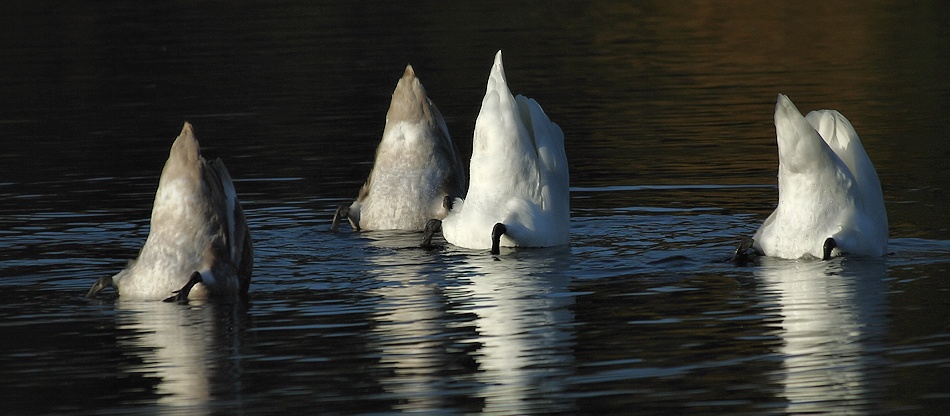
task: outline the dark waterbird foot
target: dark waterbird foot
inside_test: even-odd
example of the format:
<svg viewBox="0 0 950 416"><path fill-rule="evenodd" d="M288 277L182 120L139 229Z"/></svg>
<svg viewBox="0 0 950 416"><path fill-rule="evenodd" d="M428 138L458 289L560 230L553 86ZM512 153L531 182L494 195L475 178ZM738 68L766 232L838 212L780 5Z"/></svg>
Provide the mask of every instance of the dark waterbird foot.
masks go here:
<svg viewBox="0 0 950 416"><path fill-rule="evenodd" d="M753 247L753 238L746 238L739 242L736 248L731 260L736 266L747 266L755 261L758 255Z"/></svg>
<svg viewBox="0 0 950 416"><path fill-rule="evenodd" d="M827 238L823 245L823 253L822 260L827 260L831 259L831 255L833 250L838 247L835 238Z"/></svg>
<svg viewBox="0 0 950 416"><path fill-rule="evenodd" d="M100 292L106 288L115 287L111 276L105 276L97 280L87 293L85 297L88 298L92 298L96 296Z"/></svg>
<svg viewBox="0 0 950 416"><path fill-rule="evenodd" d="M496 255L500 253L500 240L501 236L505 234L507 230L505 225L501 223L496 223L492 230L492 245L490 251L491 254Z"/></svg>
<svg viewBox="0 0 950 416"><path fill-rule="evenodd" d="M164 299L164 302L175 302L181 304L187 304L190 291L196 284L202 281L201 275L199 272L195 271L191 276L189 280L180 290L173 292L176 295Z"/></svg>
<svg viewBox="0 0 950 416"><path fill-rule="evenodd" d="M442 221L437 219L430 219L426 224L423 234L423 240L419 247L424 248L422 249L430 250L434 248L431 241L435 233L440 232L442 227Z"/></svg>
<svg viewBox="0 0 950 416"><path fill-rule="evenodd" d="M451 195L446 195L443 199L443 206L447 211L451 211L453 207L454 201L454 197L450 196Z"/></svg>
<svg viewBox="0 0 950 416"><path fill-rule="evenodd" d="M342 205L337 208L334 214L331 225L331 232L337 232L340 224L344 218L349 222L354 231L360 231L360 228L358 222L354 221L354 218L350 217L350 207L347 205Z"/></svg>

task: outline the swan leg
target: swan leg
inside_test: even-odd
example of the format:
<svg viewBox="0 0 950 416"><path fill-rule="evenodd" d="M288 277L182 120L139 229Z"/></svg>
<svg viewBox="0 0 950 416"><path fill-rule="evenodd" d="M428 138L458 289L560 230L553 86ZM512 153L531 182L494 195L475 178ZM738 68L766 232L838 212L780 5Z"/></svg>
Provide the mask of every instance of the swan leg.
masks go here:
<svg viewBox="0 0 950 416"><path fill-rule="evenodd" d="M201 274L195 270L188 281L180 290L173 292L176 295L164 299L164 302L176 302L180 304L186 304L188 301L188 297L192 288L198 283L200 283L202 280Z"/></svg>
<svg viewBox="0 0 950 416"><path fill-rule="evenodd" d="M350 207L347 205L342 205L338 207L334 214L331 225L331 232L336 232L343 218L346 218L352 228L356 231L360 231L360 228L357 222L355 222L353 217L350 216Z"/></svg>
<svg viewBox="0 0 950 416"><path fill-rule="evenodd" d="M341 217L348 216L349 207L345 205L340 205L336 210L332 219L331 227L330 231L335 232L337 231L341 221Z"/></svg>
<svg viewBox="0 0 950 416"><path fill-rule="evenodd" d="M499 250L501 236L506 233L507 230L505 225L501 223L496 223L492 230L492 246L490 252L491 254L496 255L500 253L500 248Z"/></svg>
<svg viewBox="0 0 950 416"><path fill-rule="evenodd" d="M423 233L423 241L420 246L421 248L429 250L433 248L431 241L434 234L441 231L442 225L442 221L438 219L430 219L426 224Z"/></svg>
<svg viewBox="0 0 950 416"><path fill-rule="evenodd" d="M832 251L838 247L836 242L834 238L828 237L823 244L823 253L822 260L827 260L831 259Z"/></svg>
<svg viewBox="0 0 950 416"><path fill-rule="evenodd" d="M85 298L92 298L96 296L100 292L106 288L111 287L115 287L111 276L105 276L98 279L86 294Z"/></svg>
<svg viewBox="0 0 950 416"><path fill-rule="evenodd" d="M746 266L754 260L756 254L753 248L754 239L750 238L745 238L738 243L731 260L736 266Z"/></svg>

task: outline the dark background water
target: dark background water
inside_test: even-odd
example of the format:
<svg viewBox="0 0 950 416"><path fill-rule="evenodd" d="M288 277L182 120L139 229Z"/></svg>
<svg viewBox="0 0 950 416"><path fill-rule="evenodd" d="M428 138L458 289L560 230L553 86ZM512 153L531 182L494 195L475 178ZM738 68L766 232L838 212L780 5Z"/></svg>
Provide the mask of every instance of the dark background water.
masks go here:
<svg viewBox="0 0 950 416"><path fill-rule="evenodd" d="M637 413L641 414L940 413L950 401L949 223L950 79L950 8L942 2L598 2L516 3L176 2L5 2L0 9L0 390L5 413L276 413L281 411L475 413ZM564 130L573 186L570 248L506 251L496 260L485 253L448 247L433 253L415 249L419 235L381 232L332 234L327 231L334 207L353 198L370 168L393 87L410 62L442 112L465 159L494 52L501 48L512 92L533 96ZM773 107L777 93L787 93L801 110L836 108L852 121L881 177L890 223L890 254L882 259L840 259L829 262L768 261L746 269L720 262L739 238L751 234L777 203ZM248 216L255 247L255 274L248 306L174 305L81 298L96 278L119 271L144 243L152 199L169 146L185 121L193 122L205 156L225 159Z"/></svg>

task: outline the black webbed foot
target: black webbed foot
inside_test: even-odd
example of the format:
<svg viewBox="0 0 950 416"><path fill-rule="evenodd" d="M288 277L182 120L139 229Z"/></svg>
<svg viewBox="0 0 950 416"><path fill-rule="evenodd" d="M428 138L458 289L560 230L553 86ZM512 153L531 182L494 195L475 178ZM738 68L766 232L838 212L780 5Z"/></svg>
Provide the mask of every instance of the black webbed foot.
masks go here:
<svg viewBox="0 0 950 416"><path fill-rule="evenodd" d="M731 260L736 266L747 266L751 263L753 263L758 255L753 247L754 240L751 238L745 238L738 243Z"/></svg>
<svg viewBox="0 0 950 416"><path fill-rule="evenodd" d="M183 287L177 291L173 292L176 295L164 299L164 302L175 302L181 304L187 304L190 292L194 286L202 281L201 273L195 271Z"/></svg>
<svg viewBox="0 0 950 416"><path fill-rule="evenodd" d="M496 223L492 230L492 245L490 251L491 254L496 255L500 253L500 240L501 236L507 232L506 226L501 223Z"/></svg>
<svg viewBox="0 0 950 416"><path fill-rule="evenodd" d="M360 231L360 228L358 222L353 220L355 219L350 216L350 205L342 205L337 208L334 214L331 225L331 232L336 232L338 228L344 217L349 222L354 231Z"/></svg>
<svg viewBox="0 0 950 416"><path fill-rule="evenodd" d="M95 297L98 293L107 288L111 287L115 287L111 276L105 276L98 279L90 289L85 296L87 298L91 298Z"/></svg>
<svg viewBox="0 0 950 416"><path fill-rule="evenodd" d="M336 232L338 229L342 218L348 216L349 207L345 205L341 205L341 206L337 208L332 219L330 232Z"/></svg>
<svg viewBox="0 0 950 416"><path fill-rule="evenodd" d="M823 246L823 251L822 260L827 260L831 259L833 250L838 247L835 239L829 237L824 241Z"/></svg>
<svg viewBox="0 0 950 416"><path fill-rule="evenodd" d="M430 219L426 224L423 234L423 240L419 247L428 250L430 250L434 248L431 242L434 234L441 231L442 227L442 221L437 219Z"/></svg>

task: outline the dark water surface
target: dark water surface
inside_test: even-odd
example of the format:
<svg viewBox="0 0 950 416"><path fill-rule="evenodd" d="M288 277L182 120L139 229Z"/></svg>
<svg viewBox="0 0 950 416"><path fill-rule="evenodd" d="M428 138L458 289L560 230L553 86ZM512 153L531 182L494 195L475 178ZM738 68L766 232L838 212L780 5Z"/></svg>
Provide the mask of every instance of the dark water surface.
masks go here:
<svg viewBox="0 0 950 416"><path fill-rule="evenodd" d="M950 8L943 2L706 2L410 3L348 2L50 2L0 5L0 380L1 413L205 414L394 413L856 414L940 414L950 403L950 128ZM417 249L419 234L378 232L330 234L333 208L353 198L369 171L393 87L410 62L443 114L466 160L493 53L502 48L510 87L536 99L565 132L572 184L571 247L505 251L499 256L447 246L431 253ZM827 262L770 260L744 269L722 262L737 240L752 233L777 202L773 109L777 93L786 92L802 110L837 108L853 122L882 180L890 223L890 254L882 259L838 259ZM205 155L225 159L247 214L255 246L255 272L248 305L172 304L82 298L96 278L118 272L144 243L152 200L168 149L186 119L194 124Z"/></svg>

